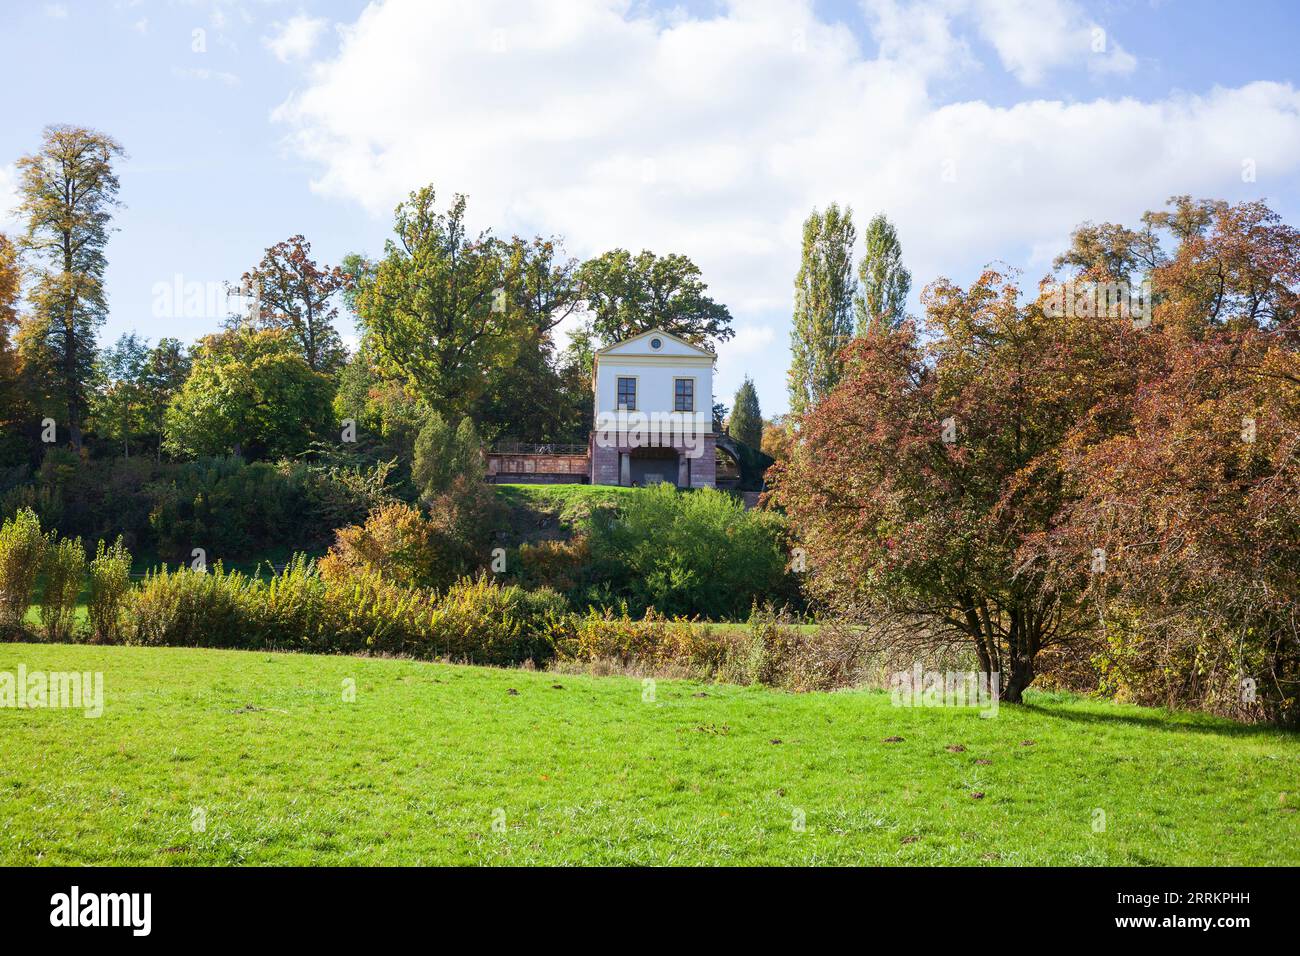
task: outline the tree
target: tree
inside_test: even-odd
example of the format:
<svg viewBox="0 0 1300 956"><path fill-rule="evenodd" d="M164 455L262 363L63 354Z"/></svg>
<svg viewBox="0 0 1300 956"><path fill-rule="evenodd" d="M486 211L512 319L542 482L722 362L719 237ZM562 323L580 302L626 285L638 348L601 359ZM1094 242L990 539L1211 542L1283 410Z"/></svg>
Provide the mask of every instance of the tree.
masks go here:
<svg viewBox="0 0 1300 956"><path fill-rule="evenodd" d="M584 442L588 430L580 430L579 424L583 419L553 358L549 337L540 341L529 338L522 342L515 360L501 367L488 370L491 386L477 399L470 413L484 437L492 441L512 440L530 442ZM591 388L589 377L586 381L584 406L591 406Z"/></svg>
<svg viewBox="0 0 1300 956"><path fill-rule="evenodd" d="M924 330L907 323L896 329L876 328L847 348L845 378L802 420L792 456L768 473L805 549L813 593L838 611L873 623L873 633L893 651L918 653L944 643L966 642L986 674L999 673L1004 700L1017 703L1035 675L1038 656L1048 647L1067 647L1087 635L1090 624L1079 589L1067 587L1029 559L1035 535L1051 530L1071 499L1061 472L1061 453L1072 428L1111 394L1131 392L1134 354L1143 341L1127 319L1050 319L1039 304L1021 305L1015 283L988 271L967 291L941 280L926 290Z"/></svg>
<svg viewBox="0 0 1300 956"><path fill-rule="evenodd" d="M1142 215L1140 228L1134 229L1118 224L1084 222L1072 232L1070 248L1054 259L1053 269L1072 267L1076 274L1095 273L1117 281L1132 282L1142 276L1148 276L1169 259L1169 253L1161 246L1161 232L1169 232L1179 244L1202 237L1213 221L1228 209L1228 204L1218 200L1193 200L1187 194L1169 198L1167 211L1148 211Z"/></svg>
<svg viewBox="0 0 1300 956"><path fill-rule="evenodd" d="M145 378L150 354L147 342L133 332L121 335L116 343L101 354L99 362L99 374L100 388L92 400L93 420L99 433L121 444L124 457L129 458L131 441L143 430L146 398Z"/></svg>
<svg viewBox="0 0 1300 956"><path fill-rule="evenodd" d="M789 457L793 450L794 438L790 425L786 420L786 416L778 416L764 424L762 436L761 451L777 462L783 461Z"/></svg>
<svg viewBox="0 0 1300 956"><path fill-rule="evenodd" d="M1228 204L1174 196L1172 212L1143 215L1153 237L1146 254L1155 302L1141 350L1122 358L1132 368L1131 388L1115 387L1076 428L1062 455L1063 475L1075 497L1050 532L1038 535L1034 558L1070 588L1085 587L1103 639L1097 658L1103 686L1138 702L1208 709L1239 719L1300 720L1300 402L1300 234L1260 202ZM1178 245L1170 251L1160 246L1161 233L1169 233ZM1082 275L1096 279L1109 267L1101 262Z"/></svg>
<svg viewBox="0 0 1300 956"><path fill-rule="evenodd" d="M1264 328L1219 328L1199 341L1189 341L1171 327L1153 332L1139 361L1140 388L1118 394L1093 417L1109 427L1088 424L1066 450L1065 476L1079 496L1050 532L1040 536L1041 560L1066 587L1085 588L1101 627L1100 675L1105 687L1146 705L1205 708L1235 718L1300 723L1300 417L1300 353Z"/></svg>
<svg viewBox="0 0 1300 956"><path fill-rule="evenodd" d="M397 459L407 470L412 460L415 440L430 410L428 404L403 377L380 367L374 356L373 344L369 335L363 335L361 342L338 376L338 387L332 404L338 421L352 420L356 425L358 448L369 448L371 457L384 460Z"/></svg>
<svg viewBox="0 0 1300 956"><path fill-rule="evenodd" d="M34 256L36 278L30 297L35 325L27 346L48 352L41 360L52 375L48 382L54 393L46 397L63 409L73 446L81 447L83 418L88 409L90 385L94 374L95 333L106 317L107 305L103 281L111 215L118 203L119 180L112 164L124 154L121 146L107 135L81 127L58 125L45 128L40 152L18 159L21 201L17 211L27 222L22 246Z"/></svg>
<svg viewBox="0 0 1300 956"><path fill-rule="evenodd" d="M350 286L353 277L340 266L319 266L310 256L311 246L302 235L295 235L268 248L258 266L242 275L243 287L255 290L258 300L256 327L264 329L284 329L293 336L309 368L318 372L334 373L347 356L333 323L337 316L336 295ZM240 317L231 321L237 326L244 319Z"/></svg>
<svg viewBox="0 0 1300 956"><path fill-rule="evenodd" d="M911 274L901 263L901 247L895 228L884 215L880 213L870 221L865 235L866 251L858 270L862 293L855 298L858 334L863 336L871 327L882 326L895 327L904 321L907 297L911 287Z"/></svg>
<svg viewBox="0 0 1300 956"><path fill-rule="evenodd" d="M172 400L183 387L190 374L192 365L190 357L182 343L176 338L162 337L149 353L144 368L142 383L142 417L146 433L153 441L157 456L161 460L164 438L166 411Z"/></svg>
<svg viewBox="0 0 1300 956"><path fill-rule="evenodd" d="M15 338L18 328L18 306L21 290L21 270L17 249L7 236L0 234L0 462L17 454L17 436L26 412L25 396L20 385L18 352Z"/></svg>
<svg viewBox="0 0 1300 956"><path fill-rule="evenodd" d="M755 449L760 449L763 435L763 423L758 396L752 380L747 375L735 395L733 407L727 427L727 433L733 438Z"/></svg>
<svg viewBox="0 0 1300 956"><path fill-rule="evenodd" d="M842 373L839 351L853 335L853 300L852 251L856 236L851 210L832 203L823 214L815 209L804 223L801 266L795 280L795 306L791 339L792 361L788 376L791 412L798 419L829 394Z"/></svg>
<svg viewBox="0 0 1300 956"><path fill-rule="evenodd" d="M582 305L582 290L578 277L578 262L571 258L565 258L556 240L538 238L528 241L515 237L509 247L508 275L512 278L510 293L529 326L539 338L547 338L558 325L577 311Z"/></svg>
<svg viewBox="0 0 1300 956"><path fill-rule="evenodd" d="M984 670L1001 673L1006 700L1016 701L1037 673L1045 650L1069 668L1099 667L1101 687L1151 703L1204 706L1235 716L1300 720L1300 551L1300 234L1261 203L1226 204L1175 197L1171 214L1148 213L1118 256L1096 255L1077 241L1068 263L1084 288L1138 271L1153 280L1149 315L1122 301L1118 310L1050 310L1053 283L1044 285L1036 302L1021 305L1015 285L990 271L967 291L940 280L926 291L925 329L873 330L849 347L844 380L803 423L791 459L770 474L807 552L813 592L833 608L868 618L891 651L920 652L952 637L968 642Z"/></svg>
<svg viewBox="0 0 1300 956"><path fill-rule="evenodd" d="M576 404L564 373L568 361L555 355L554 329L582 305L575 260L564 258L555 241L538 238L527 242L516 237L509 245L506 271L511 307L519 312L518 349L514 361L484 370L490 382L470 411L481 435L492 440L510 439L543 442L584 441L589 428L581 427L590 416L590 375L585 379L585 401Z"/></svg>
<svg viewBox="0 0 1300 956"><path fill-rule="evenodd" d="M332 384L328 376L310 369L298 350L298 344L286 331L241 329L207 337L197 350L189 377L169 405L165 417L165 446L173 455L188 456L233 454L266 457L297 454L332 427Z"/></svg>
<svg viewBox="0 0 1300 956"><path fill-rule="evenodd" d="M598 338L608 344L658 327L696 346L711 348L717 343L729 340L734 334L729 310L709 297L700 269L686 256L678 254L659 256L645 249L634 257L625 249L615 249L584 263L578 273L583 295L593 316L592 327Z"/></svg>
<svg viewBox="0 0 1300 956"><path fill-rule="evenodd" d="M463 415L487 386L486 371L514 360L524 324L519 310L510 306L508 256L502 244L487 234L470 237L465 221L466 199L458 194L446 214L435 211L435 192L424 186L396 208L396 239L387 241L384 258L361 276L355 303L379 365L402 376L432 407Z"/></svg>
<svg viewBox="0 0 1300 956"><path fill-rule="evenodd" d="M415 442L412 479L423 501L429 502L452 490L457 481L477 484L483 481L485 466L482 447L472 422L468 417L462 419L454 431L442 416L435 411L429 414Z"/></svg>

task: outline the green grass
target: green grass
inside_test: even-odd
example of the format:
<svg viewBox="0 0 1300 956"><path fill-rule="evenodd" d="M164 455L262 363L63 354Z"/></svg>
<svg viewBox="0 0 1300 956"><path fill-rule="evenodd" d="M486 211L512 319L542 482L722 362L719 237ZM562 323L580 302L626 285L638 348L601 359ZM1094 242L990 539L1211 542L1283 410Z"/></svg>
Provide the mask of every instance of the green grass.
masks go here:
<svg viewBox="0 0 1300 956"><path fill-rule="evenodd" d="M570 484L515 484L503 483L492 485L499 497L509 504L518 505L562 505L617 504L620 499L636 494L643 489L619 486L574 483Z"/></svg>
<svg viewBox="0 0 1300 956"><path fill-rule="evenodd" d="M104 716L88 720L80 711L0 709L0 864L761 864L1295 864L1300 862L1300 739L1197 716L1046 697L983 720L970 711L894 709L885 694L859 693L793 695L762 689L660 681L654 702L645 702L640 681L385 660L226 651L0 644L0 669L103 671ZM356 702L342 700L344 679L355 680ZM1106 831L1092 832L1096 809L1106 812ZM202 833L191 827L196 807L207 815ZM805 830L791 826L802 811Z"/></svg>
<svg viewBox="0 0 1300 956"><path fill-rule="evenodd" d="M620 501L644 489L628 487L579 484L500 484L492 486L498 498L509 510L514 533L521 541L554 536L538 529L550 526L568 536L598 507L618 505Z"/></svg>

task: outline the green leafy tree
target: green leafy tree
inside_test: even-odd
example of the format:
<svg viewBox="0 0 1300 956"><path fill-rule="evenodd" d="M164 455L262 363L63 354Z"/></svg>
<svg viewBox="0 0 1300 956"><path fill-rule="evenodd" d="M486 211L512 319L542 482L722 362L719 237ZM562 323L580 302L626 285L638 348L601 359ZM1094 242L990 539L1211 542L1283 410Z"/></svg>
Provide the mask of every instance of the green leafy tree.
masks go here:
<svg viewBox="0 0 1300 956"><path fill-rule="evenodd" d="M515 237L509 247L507 272L512 281L509 290L512 300L523 314L527 324L539 337L548 337L552 330L581 307L583 301L577 260L565 257L556 240L538 238L528 241Z"/></svg>
<svg viewBox="0 0 1300 956"><path fill-rule="evenodd" d="M149 352L142 377L142 416L145 430L154 444L158 458L161 459L167 409L172 400L184 385L190 374L192 363L186 348L178 339L163 337Z"/></svg>
<svg viewBox="0 0 1300 956"><path fill-rule="evenodd" d="M852 252L856 236L851 210L832 203L824 213L815 209L804 223L801 265L795 280L795 305L791 340L792 360L788 375L791 412L797 418L805 414L828 394L840 378L842 366L838 351L852 338L854 281L852 271Z"/></svg>
<svg viewBox="0 0 1300 956"><path fill-rule="evenodd" d="M755 449L761 449L763 433L763 423L759 399L752 380L747 375L735 395L733 407L726 431L733 438Z"/></svg>
<svg viewBox="0 0 1300 956"><path fill-rule="evenodd" d="M475 484L482 482L485 469L482 446L472 421L465 416L454 430L439 413L430 412L416 439L412 472L412 479L423 500L430 501L451 490L458 479Z"/></svg>
<svg viewBox="0 0 1300 956"><path fill-rule="evenodd" d="M124 154L121 146L109 136L83 127L56 125L44 129L41 151L18 159L21 201L17 211L27 224L22 246L31 254L35 278L30 297L33 310L33 334L25 341L34 359L47 373L40 379L51 391L45 397L48 407L58 406L67 423L73 447L81 446L83 419L88 411L95 366L95 334L108 312L103 278L112 210L118 205L119 182L113 163Z"/></svg>
<svg viewBox="0 0 1300 956"><path fill-rule="evenodd" d="M360 277L355 306L372 343L375 359L383 368L401 375L430 405L463 415L489 384L485 371L512 361L518 352L522 318L511 302L508 251L490 235L470 236L465 221L466 197L457 195L447 213L435 211L435 190L425 186L396 208L395 238L386 243L384 258Z"/></svg>
<svg viewBox="0 0 1300 956"><path fill-rule="evenodd" d="M341 421L351 419L356 425L358 443L363 446L379 447L384 457L396 457L407 462L411 460L415 440L429 411L427 404L403 378L387 372L376 363L370 336L363 336L360 345L339 374L337 391L333 403L336 418Z"/></svg>
<svg viewBox="0 0 1300 956"><path fill-rule="evenodd" d="M866 253L859 265L860 294L855 298L858 334L863 335L872 327L897 327L905 318L906 302L911 286L911 274L901 263L901 247L895 228L884 215L880 213L871 220L865 234Z"/></svg>
<svg viewBox="0 0 1300 956"><path fill-rule="evenodd" d="M564 257L554 240L536 239L527 242L516 237L510 244L506 273L511 307L520 314L516 360L484 370L490 382L470 411L482 435L492 440L510 439L547 442L583 440L587 430L579 434L585 416L573 399L565 373L564 357L555 355L554 329L582 305L576 274L577 262ZM590 385L585 390L590 405Z"/></svg>
<svg viewBox="0 0 1300 956"><path fill-rule="evenodd" d="M583 264L578 273L584 297L593 316L592 327L597 337L607 344L657 327L697 346L710 347L733 337L730 310L710 298L700 270L687 256L676 254L657 256L648 250L633 256L625 249L615 249Z"/></svg>
<svg viewBox="0 0 1300 956"><path fill-rule="evenodd" d="M97 432L121 445L123 457L129 458L132 440L144 429L146 406L146 375L150 354L147 342L134 332L121 335L115 344L101 353L99 361L99 375L100 387L92 402L92 416Z"/></svg>
<svg viewBox="0 0 1300 956"><path fill-rule="evenodd" d="M165 447L178 457L231 454L256 458L295 455L333 426L332 408L333 386L327 375L311 370L298 350L296 341L283 331L244 329L207 337L199 348L188 379L169 405L165 418Z"/></svg>

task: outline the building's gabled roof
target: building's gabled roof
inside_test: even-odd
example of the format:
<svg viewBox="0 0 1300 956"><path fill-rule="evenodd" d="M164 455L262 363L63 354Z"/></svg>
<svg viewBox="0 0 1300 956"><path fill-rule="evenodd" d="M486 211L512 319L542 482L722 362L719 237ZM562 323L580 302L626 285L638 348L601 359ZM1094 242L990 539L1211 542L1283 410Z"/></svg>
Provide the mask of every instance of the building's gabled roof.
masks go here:
<svg viewBox="0 0 1300 956"><path fill-rule="evenodd" d="M692 344L677 336L667 332L659 327L647 331L613 343L594 352L597 357L618 350L622 352L637 352L627 348L634 343L658 337L673 341L700 356L716 359L716 353ZM650 355L657 354L646 349L645 354Z"/></svg>

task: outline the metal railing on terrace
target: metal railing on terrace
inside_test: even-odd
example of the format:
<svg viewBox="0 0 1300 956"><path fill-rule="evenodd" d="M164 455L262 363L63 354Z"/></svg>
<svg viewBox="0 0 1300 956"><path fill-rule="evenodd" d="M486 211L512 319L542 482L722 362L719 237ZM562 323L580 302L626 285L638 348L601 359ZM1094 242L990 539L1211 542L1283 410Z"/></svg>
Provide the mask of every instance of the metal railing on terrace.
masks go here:
<svg viewBox="0 0 1300 956"><path fill-rule="evenodd" d="M585 455L589 452L586 444L538 443L528 443L507 441L495 443L490 449L489 454L525 454L548 455Z"/></svg>

